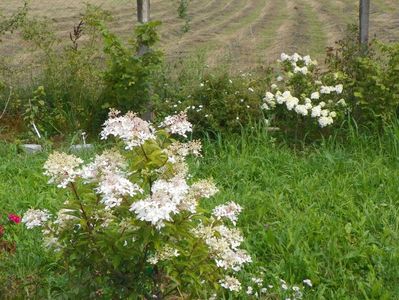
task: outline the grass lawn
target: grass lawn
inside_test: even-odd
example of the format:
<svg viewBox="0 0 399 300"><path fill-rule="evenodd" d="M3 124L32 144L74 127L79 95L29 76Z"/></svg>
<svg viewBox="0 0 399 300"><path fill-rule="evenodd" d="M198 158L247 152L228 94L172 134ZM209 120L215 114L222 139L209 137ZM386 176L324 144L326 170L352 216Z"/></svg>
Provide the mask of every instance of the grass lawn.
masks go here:
<svg viewBox="0 0 399 300"><path fill-rule="evenodd" d="M193 175L201 177L213 177L222 191L207 205L212 206L230 200L236 201L245 208L239 223L247 238L247 245L255 261L254 269L259 266L265 267L267 272L294 284L310 277L314 285L312 291L304 299L399 299L399 135L393 131L383 137L371 136L355 137L344 145L328 141L319 147L297 151L276 143L270 138L258 131L240 136L220 138L211 142L205 142L203 160L192 161ZM57 272L53 260L40 247L39 232L28 231L22 226L13 226L17 241L17 251L13 257L0 256L0 298L55 298L68 293L63 288L67 276ZM0 211L2 215L13 212L21 214L30 207L55 209L66 197L58 197L56 188L46 184L46 179L41 173L47 154L31 155L19 153L14 146L0 144Z"/></svg>

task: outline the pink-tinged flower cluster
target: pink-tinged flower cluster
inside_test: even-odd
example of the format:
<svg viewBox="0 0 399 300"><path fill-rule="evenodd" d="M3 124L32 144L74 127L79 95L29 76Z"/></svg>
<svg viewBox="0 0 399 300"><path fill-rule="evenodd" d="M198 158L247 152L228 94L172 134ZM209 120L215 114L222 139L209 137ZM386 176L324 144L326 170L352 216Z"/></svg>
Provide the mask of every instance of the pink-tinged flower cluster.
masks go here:
<svg viewBox="0 0 399 300"><path fill-rule="evenodd" d="M196 182L191 185L190 189L190 193L192 194L197 198L210 198L214 196L219 190L214 182L210 179L204 179Z"/></svg>
<svg viewBox="0 0 399 300"><path fill-rule="evenodd" d="M97 183L97 187L95 189L96 193L102 196L101 202L105 205L106 209L110 209L120 205L125 197L132 197L144 191L136 184L131 182L127 177L128 175L126 171L127 164L122 155L115 150L108 150L101 154L96 156L93 162L90 163L83 167L80 174L86 183Z"/></svg>
<svg viewBox="0 0 399 300"><path fill-rule="evenodd" d="M116 206L120 206L121 202L122 202L124 197L132 197L138 194L138 193L142 193L142 189L138 185L133 183L126 178L120 174L114 173L107 173L102 177L99 185L96 189L97 193L102 195L102 203L106 206L107 210Z"/></svg>
<svg viewBox="0 0 399 300"><path fill-rule="evenodd" d="M180 112L179 114L171 116L167 116L164 120L160 125L160 126L165 128L167 132L180 135L184 137L187 137L186 133L188 132L192 132L192 125L187 119L187 113L185 112Z"/></svg>
<svg viewBox="0 0 399 300"><path fill-rule="evenodd" d="M242 210L241 206L232 201L224 205L220 205L214 208L213 213L214 216L218 219L226 218L230 220L235 226L238 218L238 216Z"/></svg>
<svg viewBox="0 0 399 300"><path fill-rule="evenodd" d="M101 133L101 138L106 139L110 136L118 137L124 141L127 149L131 149L137 146L143 145L145 141L155 139L154 129L150 123L140 118L133 112L129 112L123 116L119 116L120 112L115 110L111 110L109 114L109 119L104 123L102 132Z"/></svg>
<svg viewBox="0 0 399 300"><path fill-rule="evenodd" d="M164 151L168 156L168 158L169 162L174 163L182 161L184 161L187 156L191 155L198 156L196 157L201 156L201 152L202 146L201 141L196 140L185 143L177 142L172 143L168 148L167 147Z"/></svg>
<svg viewBox="0 0 399 300"><path fill-rule="evenodd" d="M80 176L84 179L86 183L95 182L100 178L106 174L111 173L124 173L124 170L128 167L127 163L122 155L116 150L106 150L100 155L96 155L94 161L83 166L80 172Z"/></svg>

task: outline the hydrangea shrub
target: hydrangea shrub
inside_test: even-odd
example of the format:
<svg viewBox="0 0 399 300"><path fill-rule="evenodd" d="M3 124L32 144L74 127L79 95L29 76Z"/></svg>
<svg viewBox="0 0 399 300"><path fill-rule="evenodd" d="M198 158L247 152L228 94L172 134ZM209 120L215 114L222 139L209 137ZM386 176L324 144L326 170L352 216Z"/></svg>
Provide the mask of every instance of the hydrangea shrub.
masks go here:
<svg viewBox="0 0 399 300"><path fill-rule="evenodd" d="M302 56L296 53L291 56L283 53L278 61L281 68L281 72L277 77L275 82L271 86L271 90L267 91L263 100L262 108L266 113L271 121L277 124L273 124L283 128L293 128L306 131L315 127L323 128L331 126L340 118L342 118L347 110L347 106L345 101L342 97L344 86L338 81L338 77L328 72L321 75L317 67L317 62L312 60L310 56Z"/></svg>
<svg viewBox="0 0 399 300"><path fill-rule="evenodd" d="M251 262L251 256L241 247L244 239L240 231L236 226L237 218L243 208L232 201L208 211L201 206L201 202L215 195L219 191L211 179L193 180L185 159L190 155L201 156L201 143L197 141L183 142L176 140L174 136L184 136L193 129L184 112L166 118L158 127L129 112L125 116L112 109L101 133L101 138L113 141L114 147L105 151L86 163L73 155L56 152L50 155L44 166L44 174L49 177L49 183L70 191L66 200L59 211L53 214L44 210L29 209L21 219L28 228L41 227L44 245L56 254L61 265L66 268L73 279L75 293L87 297L131 297L139 299L163 299L174 298L205 299L242 291L238 273L245 265Z"/></svg>

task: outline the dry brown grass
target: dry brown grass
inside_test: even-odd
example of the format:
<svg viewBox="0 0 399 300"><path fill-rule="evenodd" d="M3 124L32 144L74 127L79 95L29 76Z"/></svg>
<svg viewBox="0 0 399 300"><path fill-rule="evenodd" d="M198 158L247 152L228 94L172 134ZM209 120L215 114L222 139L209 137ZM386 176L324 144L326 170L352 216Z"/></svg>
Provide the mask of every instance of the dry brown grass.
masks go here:
<svg viewBox="0 0 399 300"><path fill-rule="evenodd" d="M280 51L298 51L319 56L324 47L333 44L335 40L342 36L343 30L348 22L356 23L357 18L357 1L345 0L190 0L191 30L183 35L181 29L184 22L177 17L177 1L169 0L152 0L152 17L163 22L161 33L162 40L161 47L166 51L168 58L178 58L186 56L200 49L207 49L209 62L216 63L227 55L241 69L261 62L274 60ZM50 0L30 0L31 15L48 18L52 22L58 36L67 42L69 34L75 24L79 22L80 14L84 11L85 3L96 4L111 12L114 18L111 24L112 30L127 38L135 24L135 1L131 0ZM371 18L372 36L376 35L383 40L399 40L399 7L396 0L375 0L372 7ZM29 51L16 33L5 37L0 47L1 55L19 63L29 57ZM0 11L7 15L12 13L22 2L17 0L1 0Z"/></svg>

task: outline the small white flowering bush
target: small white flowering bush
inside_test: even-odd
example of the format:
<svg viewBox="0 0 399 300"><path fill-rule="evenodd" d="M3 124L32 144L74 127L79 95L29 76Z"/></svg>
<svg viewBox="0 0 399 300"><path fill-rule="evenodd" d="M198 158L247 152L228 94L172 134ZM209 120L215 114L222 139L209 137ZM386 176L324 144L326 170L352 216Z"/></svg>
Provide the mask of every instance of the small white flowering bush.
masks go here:
<svg viewBox="0 0 399 300"><path fill-rule="evenodd" d="M275 122L275 125L287 130L292 129L306 131L316 126L320 128L328 127L332 125L341 117L345 114L346 108L346 103L342 96L344 86L338 82L334 75L330 73L321 74L317 68L317 62L311 59L310 56L302 56L296 53L291 56L283 53L278 61L281 68L281 72L271 86L271 90L267 91L263 100L262 108L266 113L270 121Z"/></svg>
<svg viewBox="0 0 399 300"><path fill-rule="evenodd" d="M68 197L59 211L54 214L44 210L29 209L21 219L29 229L38 227L42 229L44 245L58 255L59 263L67 269L72 279L71 292L81 297L92 297L146 299L170 299L174 298L205 299L212 296L222 297L229 293L243 293L237 274L252 258L241 246L244 239L236 225L237 217L243 208L232 201L208 211L202 208L201 203L219 191L214 183L207 179L195 181L190 176L186 160L189 155L200 156L201 146L199 140L184 143L171 138L175 135L184 136L193 129L184 112L166 118L158 127L143 120L132 112L122 116L118 111L111 110L100 137L115 140L115 147L95 156L88 164L73 155L56 152L50 155L44 167L49 183L70 191Z"/></svg>
<svg viewBox="0 0 399 300"><path fill-rule="evenodd" d="M183 110L187 111L188 116L193 125L193 129L195 133L236 132L240 132L244 126L263 119L263 113L259 108L261 103L264 87L270 78L267 76L256 76L252 73L242 73L233 75L226 72L220 72L214 71L201 77L200 81L191 83L182 82L175 83L176 86L168 86L159 88L169 91L164 93L169 96L162 98L156 102L155 109L158 117L164 117L165 113L170 114Z"/></svg>

